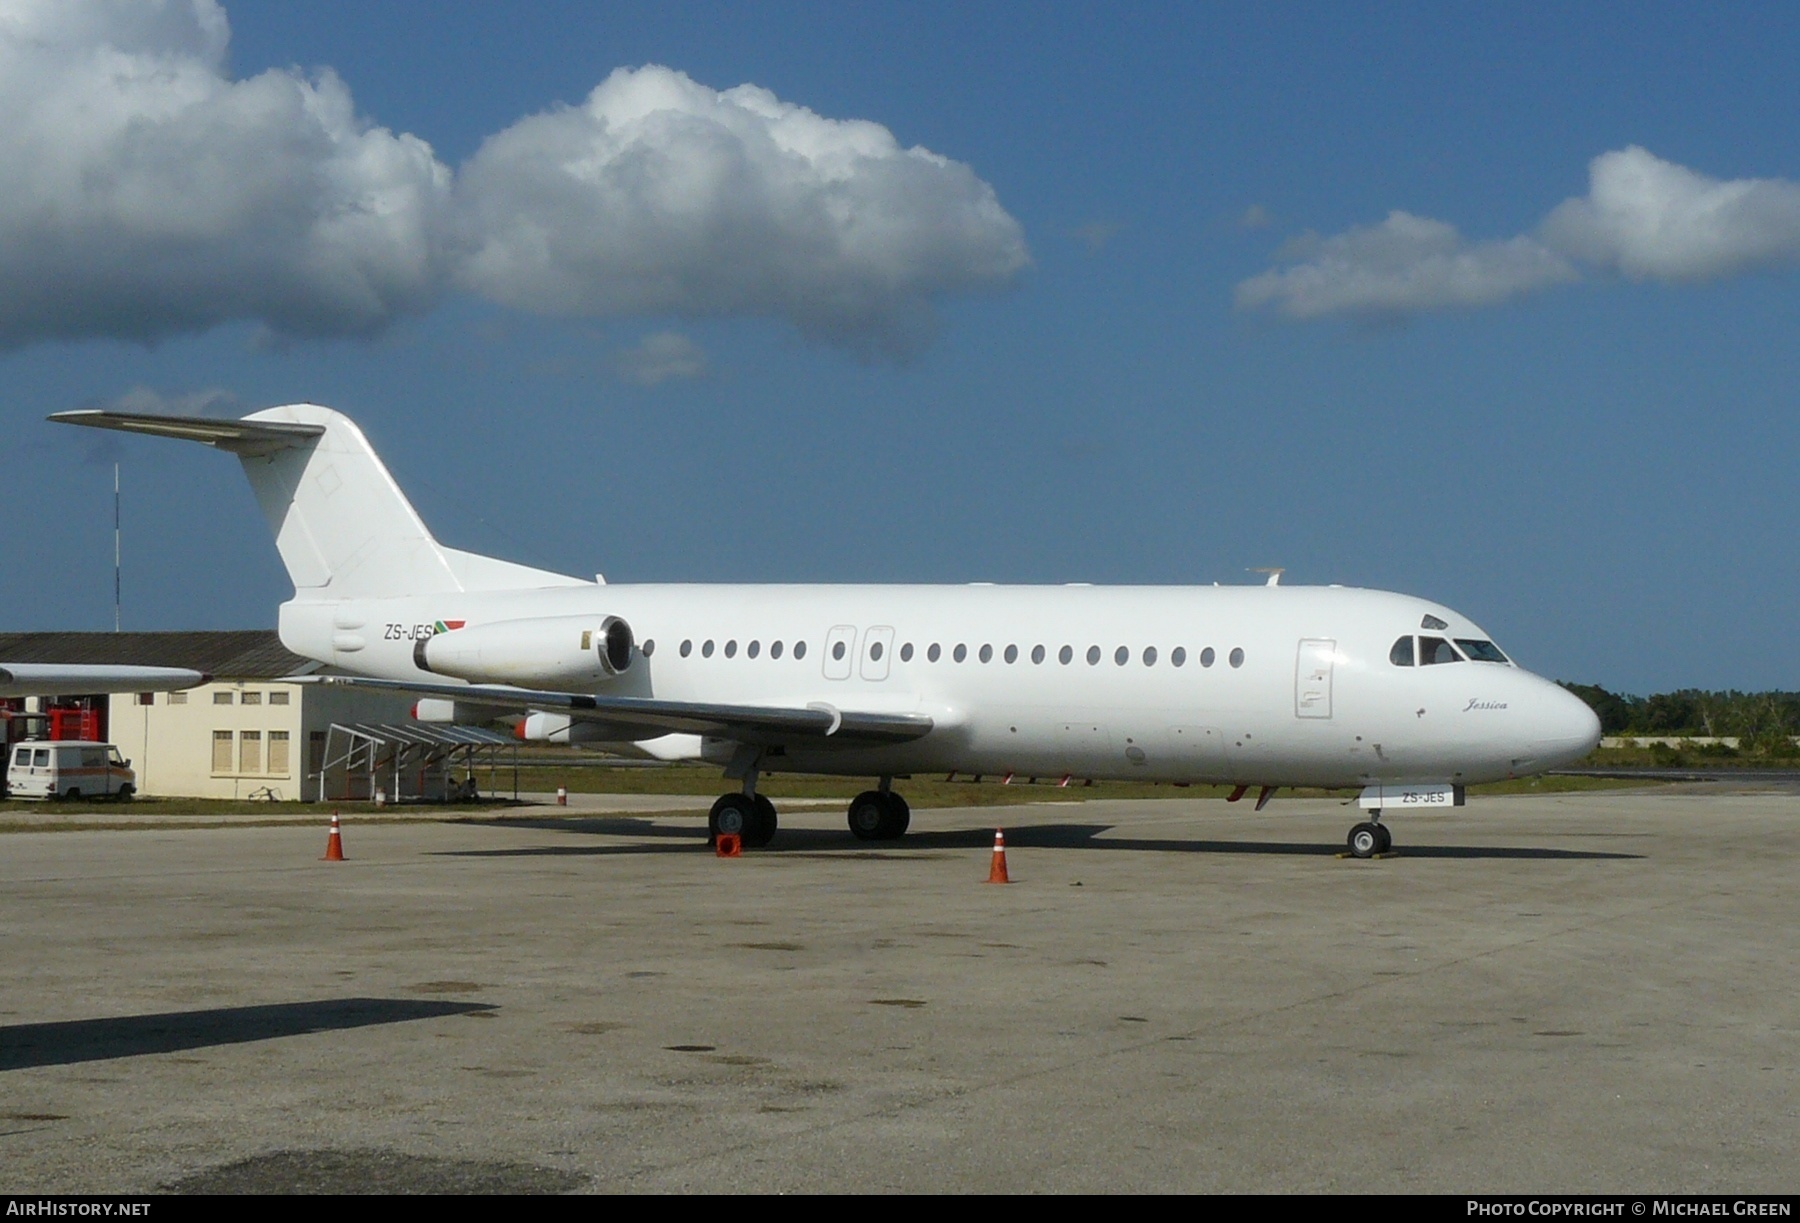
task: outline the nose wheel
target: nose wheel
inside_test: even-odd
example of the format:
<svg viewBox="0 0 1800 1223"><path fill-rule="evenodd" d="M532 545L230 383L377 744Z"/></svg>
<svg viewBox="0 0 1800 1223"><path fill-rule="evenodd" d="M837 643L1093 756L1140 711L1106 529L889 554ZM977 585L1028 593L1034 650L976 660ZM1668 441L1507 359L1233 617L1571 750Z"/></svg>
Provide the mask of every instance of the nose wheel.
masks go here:
<svg viewBox="0 0 1800 1223"><path fill-rule="evenodd" d="M1347 838L1347 848L1351 856L1360 859L1367 859L1390 852L1392 843L1390 832L1385 826L1373 821L1357 823L1350 831Z"/></svg>

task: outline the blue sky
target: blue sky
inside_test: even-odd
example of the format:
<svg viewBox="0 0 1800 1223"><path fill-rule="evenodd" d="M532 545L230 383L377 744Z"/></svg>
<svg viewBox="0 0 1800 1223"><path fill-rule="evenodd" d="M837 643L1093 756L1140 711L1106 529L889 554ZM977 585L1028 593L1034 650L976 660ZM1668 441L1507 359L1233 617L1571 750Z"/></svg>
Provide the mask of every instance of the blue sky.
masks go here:
<svg viewBox="0 0 1800 1223"><path fill-rule="evenodd" d="M126 628L265 627L289 589L234 461L202 449L45 425L46 413L83 405L234 414L306 399L356 416L439 536L459 546L609 579L1236 583L1283 565L1291 582L1360 584L1424 594L1470 614L1534 671L1640 693L1682 686L1800 689L1800 656L1781 649L1796 604L1796 324L1800 322L1799 11L1790 6L822 5L50 4L0 0L0 96L15 129L0 149L0 380L11 527L0 540L0 628L110 628L112 461L123 463Z"/></svg>

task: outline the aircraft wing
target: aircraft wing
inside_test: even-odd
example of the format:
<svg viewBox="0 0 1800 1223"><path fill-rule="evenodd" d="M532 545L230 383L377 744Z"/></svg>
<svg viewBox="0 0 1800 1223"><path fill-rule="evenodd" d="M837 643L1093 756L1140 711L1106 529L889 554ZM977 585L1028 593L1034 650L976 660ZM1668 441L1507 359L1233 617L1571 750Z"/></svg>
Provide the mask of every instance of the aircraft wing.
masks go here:
<svg viewBox="0 0 1800 1223"><path fill-rule="evenodd" d="M85 695L118 692L176 690L190 688L209 681L211 677L199 671L165 667L118 665L8 663L0 666L0 697Z"/></svg>
<svg viewBox="0 0 1800 1223"><path fill-rule="evenodd" d="M609 736L620 741L637 741L673 733L698 734L765 746L802 742L821 747L864 747L917 740L933 730L932 718L919 714L843 711L822 702L800 707L747 706L540 691L501 685L468 685L406 682L347 676L292 676L287 682L315 683L406 693L492 708L497 712L539 710L563 713L575 720L605 726Z"/></svg>

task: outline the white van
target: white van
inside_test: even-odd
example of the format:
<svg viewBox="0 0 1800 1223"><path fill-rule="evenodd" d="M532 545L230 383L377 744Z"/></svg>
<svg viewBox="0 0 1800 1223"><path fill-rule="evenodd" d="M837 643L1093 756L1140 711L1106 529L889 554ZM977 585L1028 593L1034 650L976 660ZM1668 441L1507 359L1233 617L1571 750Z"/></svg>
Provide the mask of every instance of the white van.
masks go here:
<svg viewBox="0 0 1800 1223"><path fill-rule="evenodd" d="M127 802L136 792L136 775L114 745L86 741L31 741L12 745L5 777L10 797L54 799L110 796Z"/></svg>

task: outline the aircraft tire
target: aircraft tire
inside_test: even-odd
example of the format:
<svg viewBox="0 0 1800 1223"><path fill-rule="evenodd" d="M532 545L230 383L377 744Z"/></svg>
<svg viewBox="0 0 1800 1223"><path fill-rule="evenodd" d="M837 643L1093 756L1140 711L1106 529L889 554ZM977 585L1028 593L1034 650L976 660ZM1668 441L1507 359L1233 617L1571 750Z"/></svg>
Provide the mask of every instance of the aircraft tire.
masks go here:
<svg viewBox="0 0 1800 1223"><path fill-rule="evenodd" d="M887 796L878 791L872 790L859 794L849 806L847 816L849 829L857 839L868 841L885 839L885 830L891 823Z"/></svg>
<svg viewBox="0 0 1800 1223"><path fill-rule="evenodd" d="M1379 834L1380 843L1376 851L1379 854L1387 854L1392 849L1392 836L1391 831L1386 825L1377 823L1375 826Z"/></svg>
<svg viewBox="0 0 1800 1223"><path fill-rule="evenodd" d="M709 844L715 843L721 833L736 834L744 845L751 844L751 831L756 822L755 801L742 793L734 792L722 795L713 805L709 814Z"/></svg>
<svg viewBox="0 0 1800 1223"><path fill-rule="evenodd" d="M777 811L769 799L761 794L754 796L752 818L747 822L743 837L744 848L765 848L774 838L778 825Z"/></svg>
<svg viewBox="0 0 1800 1223"><path fill-rule="evenodd" d="M880 839L898 839L904 836L910 824L910 807L898 792L890 791L883 795L885 808L885 825L880 835Z"/></svg>
<svg viewBox="0 0 1800 1223"><path fill-rule="evenodd" d="M1382 830L1379 825L1371 822L1363 822L1355 825L1347 836L1347 847L1351 856L1360 859L1368 859L1382 851Z"/></svg>

